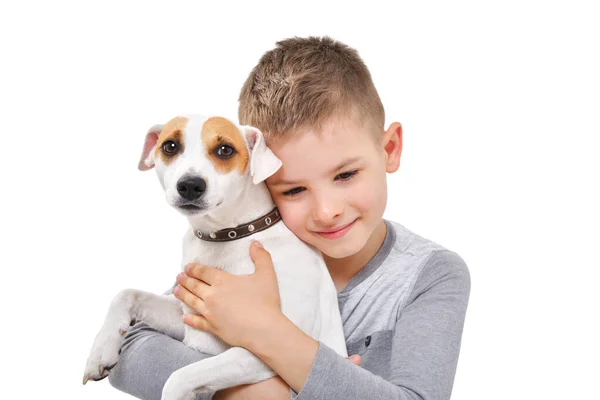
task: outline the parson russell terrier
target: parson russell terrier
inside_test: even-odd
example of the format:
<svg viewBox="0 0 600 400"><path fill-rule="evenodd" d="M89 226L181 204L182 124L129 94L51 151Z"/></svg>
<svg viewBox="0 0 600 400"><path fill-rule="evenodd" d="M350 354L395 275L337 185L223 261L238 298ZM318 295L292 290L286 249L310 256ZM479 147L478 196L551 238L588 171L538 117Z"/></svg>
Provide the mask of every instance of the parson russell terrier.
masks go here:
<svg viewBox="0 0 600 400"><path fill-rule="evenodd" d="M225 118L194 115L174 118L164 125L156 125L147 132L139 168L144 171L155 167L169 204L188 217L190 227L184 237L182 267L189 263L198 263L219 268L233 274L249 274L255 271L249 255L250 242L257 239L271 255L279 287L282 312L305 333L329 346L343 356L347 356L336 290L320 253L299 240L283 223L264 182L281 167L281 162L266 146L262 133L254 127L237 125ZM133 321L139 320L195 349L214 356L179 369L172 374L163 388L162 400L194 399L197 392L205 390L215 391L230 387L262 381L275 375L271 369L249 351L240 347L231 347L214 335L187 326L180 320L183 313L195 312L171 295L159 295L127 288L119 293L112 302L103 325L95 340L85 368L83 381L104 379L117 362L124 337Z"/></svg>

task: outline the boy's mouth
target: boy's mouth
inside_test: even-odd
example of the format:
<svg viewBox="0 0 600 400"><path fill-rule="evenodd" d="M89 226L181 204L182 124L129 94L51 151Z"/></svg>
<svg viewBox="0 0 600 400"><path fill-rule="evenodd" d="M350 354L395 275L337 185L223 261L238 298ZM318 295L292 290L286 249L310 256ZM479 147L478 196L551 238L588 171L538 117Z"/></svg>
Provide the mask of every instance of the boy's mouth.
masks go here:
<svg viewBox="0 0 600 400"><path fill-rule="evenodd" d="M329 239L337 239L344 236L352 227L356 220L356 219L350 223L329 229L320 231L314 231L319 235L324 238Z"/></svg>

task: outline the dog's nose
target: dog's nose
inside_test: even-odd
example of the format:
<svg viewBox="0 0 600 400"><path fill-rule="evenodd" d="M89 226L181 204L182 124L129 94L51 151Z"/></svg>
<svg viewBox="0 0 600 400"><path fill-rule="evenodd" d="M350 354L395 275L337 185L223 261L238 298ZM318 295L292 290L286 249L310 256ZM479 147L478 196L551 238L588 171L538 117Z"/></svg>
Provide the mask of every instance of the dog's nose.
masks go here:
<svg viewBox="0 0 600 400"><path fill-rule="evenodd" d="M206 182L201 178L187 178L180 180L177 184L177 190L180 196L188 200L195 200L199 198L205 192L206 188Z"/></svg>

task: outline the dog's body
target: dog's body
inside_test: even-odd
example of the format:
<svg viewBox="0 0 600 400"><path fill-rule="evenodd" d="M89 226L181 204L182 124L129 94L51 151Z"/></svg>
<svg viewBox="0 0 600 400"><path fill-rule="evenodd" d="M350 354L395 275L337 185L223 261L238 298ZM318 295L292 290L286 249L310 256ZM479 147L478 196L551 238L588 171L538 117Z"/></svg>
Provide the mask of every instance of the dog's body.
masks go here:
<svg viewBox="0 0 600 400"><path fill-rule="evenodd" d="M275 207L263 181L282 165L265 145L260 131L252 127L238 126L223 118L191 116L175 118L163 126L155 126L148 132L139 168L145 170L155 166L169 203L188 216L191 227L184 237L182 267L192 262L215 267L233 274L249 274L255 270L249 255L250 242L257 239L271 255L277 277L283 314L308 335L324 343L343 356L347 355L335 287L319 253L299 240L281 221L272 223L266 216ZM163 400L193 399L197 390L213 391L260 381L273 376L274 372L249 351L238 347L231 347L214 335L194 329L182 323L181 314L194 312L173 296L162 296L131 289L118 293L111 305L106 320L95 341L84 372L84 383L89 379L98 380L107 376L110 369L117 361L123 337L133 320L140 320L198 350L215 356L187 366L172 374L163 389ZM224 229L242 225L261 218L266 229L247 228L247 236L227 232L236 240L208 241L200 238Z"/></svg>

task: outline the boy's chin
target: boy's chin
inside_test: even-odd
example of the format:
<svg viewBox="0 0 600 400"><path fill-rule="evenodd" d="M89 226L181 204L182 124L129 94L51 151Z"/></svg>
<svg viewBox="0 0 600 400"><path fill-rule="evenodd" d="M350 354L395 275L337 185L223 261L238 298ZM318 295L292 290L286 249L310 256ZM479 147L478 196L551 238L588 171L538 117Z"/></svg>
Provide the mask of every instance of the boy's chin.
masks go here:
<svg viewBox="0 0 600 400"><path fill-rule="evenodd" d="M330 258L339 259L350 257L356 254L364 247L359 244L348 241L347 243L331 244L323 246L319 249L323 255Z"/></svg>

